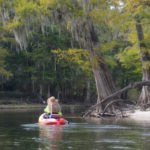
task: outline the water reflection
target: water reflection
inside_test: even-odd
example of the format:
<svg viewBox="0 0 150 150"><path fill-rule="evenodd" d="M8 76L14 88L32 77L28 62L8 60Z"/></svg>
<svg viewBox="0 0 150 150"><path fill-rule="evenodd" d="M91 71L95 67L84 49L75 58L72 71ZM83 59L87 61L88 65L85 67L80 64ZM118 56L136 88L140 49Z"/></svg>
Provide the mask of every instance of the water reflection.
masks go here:
<svg viewBox="0 0 150 150"><path fill-rule="evenodd" d="M95 131L97 131L97 132L98 137L97 137L99 145L102 143L104 146L106 142L107 144L107 150L110 149L110 150L115 149L119 149L126 150L124 149L140 150L144 149L145 150L149 150L150 144L149 142L150 138L150 120L145 120L139 121L139 119L134 119L134 120L130 118L105 118L99 119L93 118L89 118L86 120L91 126L95 126ZM101 133L99 132L101 130ZM99 135L98 132L100 133Z"/></svg>
<svg viewBox="0 0 150 150"><path fill-rule="evenodd" d="M35 112L19 112L21 113L16 112L12 113L12 112L8 113L0 112L0 150L33 150L31 149L38 150L70 150L68 149L77 150L150 150L150 121L137 121L132 119L124 118L125 119L117 118L106 118L102 119L90 118L85 119L77 117L65 117L70 123L64 126L40 125L37 123L40 112L39 111Z"/></svg>
<svg viewBox="0 0 150 150"><path fill-rule="evenodd" d="M45 142L44 143L43 148L45 149L56 150L60 150L61 145L62 147L62 142L61 142L63 138L64 132L64 126L62 125L39 125L39 137L40 139L44 139ZM41 144L39 147L41 148Z"/></svg>

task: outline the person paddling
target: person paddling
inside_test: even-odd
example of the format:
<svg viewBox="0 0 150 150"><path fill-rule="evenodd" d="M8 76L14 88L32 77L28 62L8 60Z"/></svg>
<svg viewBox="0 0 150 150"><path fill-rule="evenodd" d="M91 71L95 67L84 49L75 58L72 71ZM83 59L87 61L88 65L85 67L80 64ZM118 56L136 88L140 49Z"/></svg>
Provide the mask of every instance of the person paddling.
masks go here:
<svg viewBox="0 0 150 150"><path fill-rule="evenodd" d="M52 112L53 114L52 106L55 100L55 97L53 96L47 99L47 105L45 109L44 108L45 115L44 113L44 118L51 118Z"/></svg>
<svg viewBox="0 0 150 150"><path fill-rule="evenodd" d="M54 99L56 98L53 96L47 99L47 105L45 109L44 110L45 113L43 117L46 118L58 118L62 117L61 108L58 102L58 99Z"/></svg>

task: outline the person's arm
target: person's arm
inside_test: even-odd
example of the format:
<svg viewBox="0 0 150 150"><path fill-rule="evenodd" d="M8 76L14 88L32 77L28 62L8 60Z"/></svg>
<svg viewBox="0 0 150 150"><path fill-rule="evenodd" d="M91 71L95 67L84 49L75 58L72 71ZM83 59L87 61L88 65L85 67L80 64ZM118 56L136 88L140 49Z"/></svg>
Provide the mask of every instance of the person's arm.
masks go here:
<svg viewBox="0 0 150 150"><path fill-rule="evenodd" d="M61 108L59 103L58 102L58 108L60 112L61 110Z"/></svg>

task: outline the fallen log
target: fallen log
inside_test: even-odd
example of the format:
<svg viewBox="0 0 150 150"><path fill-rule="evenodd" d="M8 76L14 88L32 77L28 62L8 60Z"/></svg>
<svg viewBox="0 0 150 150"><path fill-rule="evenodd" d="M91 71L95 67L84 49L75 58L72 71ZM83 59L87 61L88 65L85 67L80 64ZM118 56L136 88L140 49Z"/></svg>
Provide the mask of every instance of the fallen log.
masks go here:
<svg viewBox="0 0 150 150"><path fill-rule="evenodd" d="M118 96L127 91L131 89L136 88L140 86L150 86L150 80L146 80L148 81L144 81L132 83L127 86L124 88L118 91L117 91L114 93L110 95L102 100L101 101L101 102L92 106L84 113L83 117L85 117L90 114L94 110L105 102L109 100L114 98L114 97Z"/></svg>

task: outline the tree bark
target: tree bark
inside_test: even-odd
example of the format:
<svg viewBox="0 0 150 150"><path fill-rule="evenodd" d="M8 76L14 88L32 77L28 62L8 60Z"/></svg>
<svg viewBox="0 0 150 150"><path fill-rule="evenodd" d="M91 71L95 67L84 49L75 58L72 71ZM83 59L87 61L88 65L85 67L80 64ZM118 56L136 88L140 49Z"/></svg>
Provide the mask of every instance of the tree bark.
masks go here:
<svg viewBox="0 0 150 150"><path fill-rule="evenodd" d="M98 59L101 59L101 62L98 63L97 66L93 66L93 71L95 79L97 91L98 98L97 99L97 103L100 103L102 100L103 99L110 95L116 91L116 89L111 76L107 67L102 57ZM107 104L108 103L103 103L103 105L97 109L97 113L98 113L102 112L105 107ZM110 112L114 111L113 110L113 107L108 110Z"/></svg>
<svg viewBox="0 0 150 150"><path fill-rule="evenodd" d="M100 103L102 99L103 99L110 95L116 91L115 85L112 78L110 73L108 69L104 59L101 54L100 43L98 40L98 38L94 28L94 26L91 20L91 24L90 22L88 28L89 32L88 37L84 38L87 39L89 39L87 43L86 43L88 50L91 63L94 76L96 84L97 94L98 98L97 99L97 103ZM104 105L99 105L101 106L97 108L97 113L103 112L103 110L107 104L107 102L105 103L102 104ZM108 112L113 112L113 105L111 108L107 109Z"/></svg>
<svg viewBox="0 0 150 150"><path fill-rule="evenodd" d="M143 82L145 80L150 80L150 67L145 64L148 62L150 63L150 56L148 52L146 51L148 51L146 45L143 40L144 40L144 36L142 27L140 19L136 19L136 29L139 42L139 45L141 54L142 68L142 72L143 76L142 78ZM146 104L150 102L150 87L146 86L143 86L138 102L140 104Z"/></svg>

